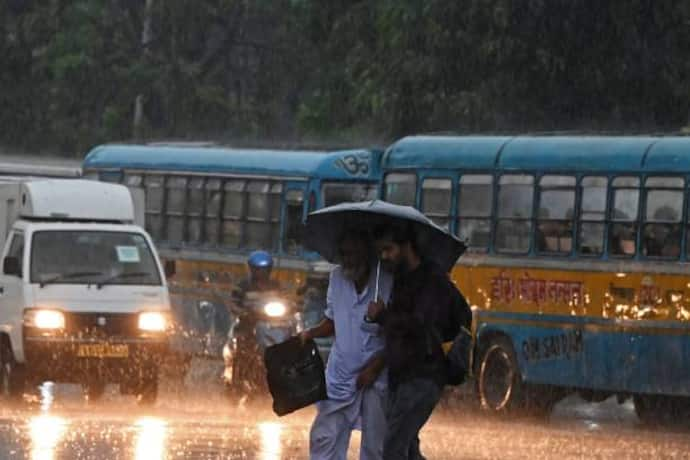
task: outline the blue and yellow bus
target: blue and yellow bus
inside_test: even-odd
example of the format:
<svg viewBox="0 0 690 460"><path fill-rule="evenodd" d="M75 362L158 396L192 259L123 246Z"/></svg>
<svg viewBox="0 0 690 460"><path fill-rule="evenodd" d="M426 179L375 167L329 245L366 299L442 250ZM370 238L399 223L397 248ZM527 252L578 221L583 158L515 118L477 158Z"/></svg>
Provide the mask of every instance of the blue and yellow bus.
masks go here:
<svg viewBox="0 0 690 460"><path fill-rule="evenodd" d="M345 201L367 200L377 196L379 180L378 165L381 152L369 150L354 150L330 152L153 146L106 145L94 148L83 161L83 173L86 178L126 184L145 205L141 206L146 228L156 242L163 257L179 261L178 271L184 277L190 274L213 270L220 264L223 274L234 273L238 267L243 271L247 253L258 248L270 251L276 259L280 276L297 282L315 256L304 251L301 245L302 224L309 211Z"/></svg>
<svg viewBox="0 0 690 460"><path fill-rule="evenodd" d="M152 236L162 257L176 262L177 273L171 283L171 297L182 315L196 315L194 305L204 301L220 304L227 301L235 284L246 276L246 257L251 250L262 249L271 252L275 261L274 276L293 294L318 269L318 256L302 249L302 225L310 211L342 202L372 199L379 193L381 150L312 151L239 149L198 146L153 145L105 145L94 148L85 158L82 167L85 178L124 184L131 189L139 215L138 219ZM219 354L222 343L212 347ZM198 318L188 318L184 322L196 322Z"/></svg>
<svg viewBox="0 0 690 460"><path fill-rule="evenodd" d="M490 137L413 136L392 144L382 157L382 197L391 202L414 206L467 241L469 248L451 274L476 312L475 378L481 406L492 412L533 411L544 413L562 396L575 390L588 400L601 400L617 394L620 401L633 397L639 418L650 421L688 406L690 399L690 198L690 137Z"/></svg>

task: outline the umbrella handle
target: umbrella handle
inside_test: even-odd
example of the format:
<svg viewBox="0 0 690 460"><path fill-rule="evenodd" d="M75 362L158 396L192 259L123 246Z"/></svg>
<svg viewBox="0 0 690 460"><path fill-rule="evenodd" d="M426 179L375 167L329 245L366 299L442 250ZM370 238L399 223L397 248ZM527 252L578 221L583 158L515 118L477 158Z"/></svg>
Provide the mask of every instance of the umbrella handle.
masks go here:
<svg viewBox="0 0 690 460"><path fill-rule="evenodd" d="M380 273L381 263L380 258L377 262L376 274L375 289L374 297L374 301L377 302L379 298L379 289Z"/></svg>

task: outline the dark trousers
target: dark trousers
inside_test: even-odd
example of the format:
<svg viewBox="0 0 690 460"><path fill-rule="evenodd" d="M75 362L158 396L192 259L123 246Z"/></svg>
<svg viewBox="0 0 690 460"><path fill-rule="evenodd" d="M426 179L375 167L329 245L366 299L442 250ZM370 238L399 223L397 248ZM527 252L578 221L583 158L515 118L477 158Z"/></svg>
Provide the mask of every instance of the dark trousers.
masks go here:
<svg viewBox="0 0 690 460"><path fill-rule="evenodd" d="M388 401L386 411L387 431L384 443L383 460L425 460L420 451L419 432L427 421L441 397L442 387L436 382L431 379L414 379L399 384L395 389L389 390Z"/></svg>

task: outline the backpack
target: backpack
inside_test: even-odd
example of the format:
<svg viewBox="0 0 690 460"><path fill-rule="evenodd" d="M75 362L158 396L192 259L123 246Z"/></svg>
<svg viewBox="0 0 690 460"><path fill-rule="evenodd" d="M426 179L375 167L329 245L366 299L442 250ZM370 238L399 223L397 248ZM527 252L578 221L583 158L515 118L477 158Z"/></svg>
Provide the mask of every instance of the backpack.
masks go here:
<svg viewBox="0 0 690 460"><path fill-rule="evenodd" d="M446 358L447 376L447 385L459 385L465 382L470 370L471 366L472 336L470 332L465 327L461 327L460 332L452 341L444 342L442 346Z"/></svg>

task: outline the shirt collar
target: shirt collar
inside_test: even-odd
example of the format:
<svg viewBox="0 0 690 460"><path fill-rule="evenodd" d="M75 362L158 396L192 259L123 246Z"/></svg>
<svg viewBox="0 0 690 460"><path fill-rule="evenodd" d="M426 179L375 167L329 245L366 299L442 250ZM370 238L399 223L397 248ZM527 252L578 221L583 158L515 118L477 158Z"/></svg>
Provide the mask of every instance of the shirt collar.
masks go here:
<svg viewBox="0 0 690 460"><path fill-rule="evenodd" d="M353 281L348 280L348 283L353 291L356 298L359 303L368 297L371 293L372 297L374 295L373 290L375 289L376 281L376 266L375 264L370 267L370 274L367 283L361 293L358 293ZM379 290L381 287L381 280L379 280Z"/></svg>

